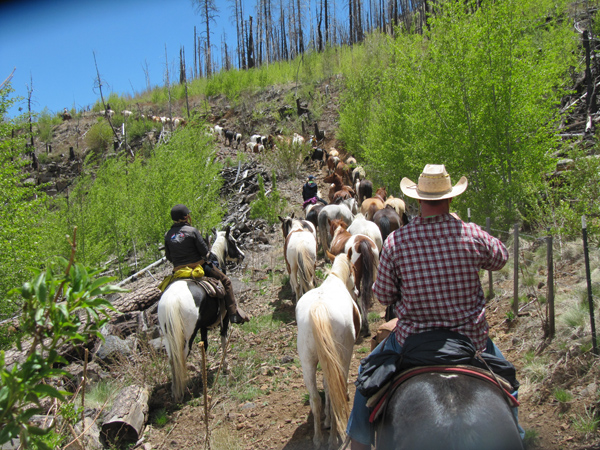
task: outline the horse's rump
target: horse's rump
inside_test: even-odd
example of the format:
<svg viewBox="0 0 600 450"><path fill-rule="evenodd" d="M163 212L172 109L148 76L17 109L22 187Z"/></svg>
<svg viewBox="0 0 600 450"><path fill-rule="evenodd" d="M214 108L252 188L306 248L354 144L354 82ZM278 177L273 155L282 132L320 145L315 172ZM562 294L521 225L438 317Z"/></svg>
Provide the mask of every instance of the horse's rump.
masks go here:
<svg viewBox="0 0 600 450"><path fill-rule="evenodd" d="M509 405L501 390L484 380L461 374L448 374L428 372L416 376L399 385L390 398L380 420L377 425L377 448L423 450L517 450L523 448L516 422Z"/></svg>

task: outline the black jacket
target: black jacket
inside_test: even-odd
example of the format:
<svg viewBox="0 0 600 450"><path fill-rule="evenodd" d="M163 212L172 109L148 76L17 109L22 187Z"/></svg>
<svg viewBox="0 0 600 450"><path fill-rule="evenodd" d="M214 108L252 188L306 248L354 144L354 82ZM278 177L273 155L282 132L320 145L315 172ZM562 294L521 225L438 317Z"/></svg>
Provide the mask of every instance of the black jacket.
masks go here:
<svg viewBox="0 0 600 450"><path fill-rule="evenodd" d="M188 264L196 263L202 260L207 260L209 251L207 244L197 229L185 223L174 223L165 235L165 257L176 267Z"/></svg>
<svg viewBox="0 0 600 450"><path fill-rule="evenodd" d="M314 182L308 182L303 185L302 195L303 197L304 202L305 201L312 198L317 197L318 189L318 185Z"/></svg>

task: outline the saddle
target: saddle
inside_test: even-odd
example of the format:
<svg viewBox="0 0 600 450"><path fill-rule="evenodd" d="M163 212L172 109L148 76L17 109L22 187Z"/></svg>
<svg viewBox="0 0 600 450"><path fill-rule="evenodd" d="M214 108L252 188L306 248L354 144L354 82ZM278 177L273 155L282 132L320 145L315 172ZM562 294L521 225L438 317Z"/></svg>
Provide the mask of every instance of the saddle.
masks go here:
<svg viewBox="0 0 600 450"><path fill-rule="evenodd" d="M519 384L516 378L516 370L510 362L485 352L478 357L477 352L470 339L464 335L448 330L439 329L412 335L406 339L400 354L390 350L386 350L370 355L361 361L361 371L355 384L360 393L368 399L377 397L369 402L371 406L377 405L389 388L400 384L397 380L399 376L403 381L409 377L403 378L405 371L417 368L423 371L440 371L439 369L459 368L464 371L467 366L471 372L483 373L497 385L497 380L503 379L500 384L505 392L512 392L518 390ZM389 339L395 339L394 335L390 334Z"/></svg>
<svg viewBox="0 0 600 450"><path fill-rule="evenodd" d="M518 407L519 403L511 393L512 386L509 382L487 370L480 369L472 366L457 365L455 366L441 366L430 366L414 367L396 375L392 381L387 383L377 392L367 399L367 405L371 410L369 420L372 424L381 416L391 396L402 383L415 376L426 373L450 373L466 375L486 381L502 390L511 407Z"/></svg>
<svg viewBox="0 0 600 450"><path fill-rule="evenodd" d="M304 209L310 204L315 204L318 202L317 197L313 197L304 201L302 205L302 209Z"/></svg>

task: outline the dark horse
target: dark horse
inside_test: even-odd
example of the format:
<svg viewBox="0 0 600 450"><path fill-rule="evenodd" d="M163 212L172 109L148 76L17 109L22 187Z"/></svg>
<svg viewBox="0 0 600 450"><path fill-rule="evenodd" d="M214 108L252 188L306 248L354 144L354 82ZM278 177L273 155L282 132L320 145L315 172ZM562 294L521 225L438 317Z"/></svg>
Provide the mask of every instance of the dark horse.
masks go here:
<svg viewBox="0 0 600 450"><path fill-rule="evenodd" d="M392 395L377 427L377 449L414 450L522 450L523 446L514 416L503 392L497 387L487 381L464 374L430 372L415 376L402 383Z"/></svg>

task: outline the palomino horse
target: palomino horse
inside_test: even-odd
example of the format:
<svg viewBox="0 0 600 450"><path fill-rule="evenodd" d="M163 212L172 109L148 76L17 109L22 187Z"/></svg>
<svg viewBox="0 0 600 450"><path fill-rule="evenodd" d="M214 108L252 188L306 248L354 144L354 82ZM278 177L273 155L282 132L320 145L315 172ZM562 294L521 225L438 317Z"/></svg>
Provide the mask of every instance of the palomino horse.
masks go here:
<svg viewBox="0 0 600 450"><path fill-rule="evenodd" d="M347 225L341 220L333 220L330 225L333 238L331 242L331 252L326 252L327 256L333 261L334 257L341 253L346 253L353 256L351 258L355 272L355 284L360 294L360 300L359 305L362 319L361 326L361 335L365 336L369 335L368 312L371 306L373 296L371 287L376 279L379 262L379 251L376 245L370 237L361 234L353 235L347 231Z"/></svg>
<svg viewBox="0 0 600 450"><path fill-rule="evenodd" d="M314 225L310 222L306 220L294 219L293 215L290 217L283 218L279 216L279 219L282 223L282 230L285 241L284 246L284 254L286 265L290 279L290 283L295 294L296 302L302 295L315 287L315 276L317 253L316 231Z"/></svg>
<svg viewBox="0 0 600 450"><path fill-rule="evenodd" d="M385 187L380 187L372 198L365 199L361 205L361 213L364 214L367 220L371 220L376 211L384 208L384 203L387 197L387 193Z"/></svg>
<svg viewBox="0 0 600 450"><path fill-rule="evenodd" d="M356 201L353 199L352 199L342 201L342 203L338 205L327 205L319 212L318 219L318 228L319 240L324 252L329 249L329 244L332 237L328 234L329 229L330 220L341 219L348 225L352 222L354 215L351 210L351 206L348 205L349 200Z"/></svg>
<svg viewBox="0 0 600 450"><path fill-rule="evenodd" d="M390 195L386 199L384 203L384 207L390 206L391 207L395 210L400 217L402 217L405 213L406 205L405 207L405 202L401 199Z"/></svg>
<svg viewBox="0 0 600 450"><path fill-rule="evenodd" d="M353 235L361 234L365 235L369 237L374 241L377 246L379 252L381 252L383 241L382 234L379 227L372 221L367 221L363 214L359 213L355 217L352 223L348 228L348 231Z"/></svg>
<svg viewBox="0 0 600 450"><path fill-rule="evenodd" d="M390 398L382 419L377 426L377 448L403 450L522 450L523 446L514 416L505 396L500 389L487 381L464 374L429 372L415 376L400 384Z"/></svg>
<svg viewBox="0 0 600 450"><path fill-rule="evenodd" d="M314 435L313 442L316 448L320 448L322 441L321 417L322 405L315 375L319 363L323 371L325 395L325 426L331 426L329 441L329 449L335 448L337 437L344 438L345 434L344 430L349 416L349 410L347 385L349 368L356 339L360 325L360 314L354 302L354 284L352 264L347 254L342 254L335 258L330 274L319 287L308 292L301 297L296 306L296 318L298 327L297 340L298 353L301 363L304 381L308 391L314 422Z"/></svg>
<svg viewBox="0 0 600 450"><path fill-rule="evenodd" d="M214 227L212 230L215 235L215 240L211 248L211 253L216 256L219 265L219 269L224 273L226 273L226 261L235 261L239 264L245 257L245 255L239 247L236 240L231 233L230 226L227 226L225 231L217 231Z"/></svg>
<svg viewBox="0 0 600 450"><path fill-rule="evenodd" d="M187 377L186 360L191 350L192 345L199 328L201 332L201 338L206 349L208 342L208 328L221 324L221 342L224 359L226 350L226 339L229 322L226 308L220 306L219 299L209 297L207 293L192 280L181 279L170 284L160 298L158 305L158 318L162 334L166 340L165 346L168 354L172 377L172 393L175 401L179 402L183 399Z"/></svg>

